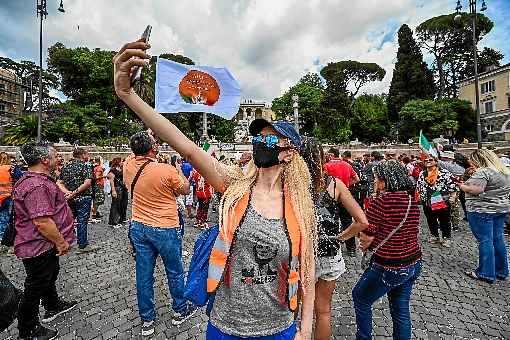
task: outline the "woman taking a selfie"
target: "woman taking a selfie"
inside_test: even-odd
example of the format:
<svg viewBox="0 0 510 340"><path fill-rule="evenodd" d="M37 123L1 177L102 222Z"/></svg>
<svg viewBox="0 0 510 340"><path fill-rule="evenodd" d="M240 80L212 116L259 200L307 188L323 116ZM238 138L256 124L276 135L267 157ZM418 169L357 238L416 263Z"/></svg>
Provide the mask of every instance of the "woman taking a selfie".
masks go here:
<svg viewBox="0 0 510 340"><path fill-rule="evenodd" d="M305 163L298 153L301 142L299 136L290 123L281 121L270 123L260 118L251 123L249 130L253 137L253 158L245 175L238 167L229 167L220 163L191 141L175 126L146 103L133 91L130 81L131 70L134 65L145 66L150 58L144 51L151 46L141 41L125 44L114 58L115 73L114 78L116 93L144 122L157 135L191 163L196 170L218 191L224 193L219 208L220 230L209 261L208 292L216 294L206 334L207 339L227 339L266 337L270 339L309 339L312 329L312 318L314 301L316 222L313 203L309 191L309 173ZM294 317L299 308L301 313L300 325L296 324ZM301 304L298 304L298 286L302 287Z"/></svg>
<svg viewBox="0 0 510 340"><path fill-rule="evenodd" d="M315 316L316 320L314 336L315 340L330 339L332 335L331 326L331 305L333 292L335 288L337 279L346 271L345 264L340 247L340 243L356 235L361 231L368 227L368 221L363 211L351 194L349 190L342 181L326 174L324 170L325 159L322 146L316 139L307 137L303 139L301 154L308 166L311 176L311 189L313 201L315 202L318 219L318 247L316 263L315 308ZM340 219L339 202L356 221L340 234L339 219Z"/></svg>

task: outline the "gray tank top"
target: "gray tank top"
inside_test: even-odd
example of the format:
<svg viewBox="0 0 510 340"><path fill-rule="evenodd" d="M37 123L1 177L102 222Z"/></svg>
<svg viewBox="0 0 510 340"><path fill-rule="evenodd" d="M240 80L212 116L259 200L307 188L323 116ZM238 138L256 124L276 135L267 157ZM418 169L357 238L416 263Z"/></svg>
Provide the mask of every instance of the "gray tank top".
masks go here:
<svg viewBox="0 0 510 340"><path fill-rule="evenodd" d="M252 337L272 335L289 328L294 320L294 315L288 308L286 297L290 246L282 219L267 219L257 213L250 204L243 221L236 232L236 237L231 249L230 264L227 268L224 278L217 291L210 319L211 323L222 332L231 335L241 337Z"/></svg>

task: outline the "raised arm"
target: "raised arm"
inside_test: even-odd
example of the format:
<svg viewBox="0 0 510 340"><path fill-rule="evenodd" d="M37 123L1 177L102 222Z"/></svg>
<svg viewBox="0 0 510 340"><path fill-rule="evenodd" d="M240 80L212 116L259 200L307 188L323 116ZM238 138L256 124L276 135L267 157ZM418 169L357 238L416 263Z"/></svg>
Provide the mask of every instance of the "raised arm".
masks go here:
<svg viewBox="0 0 510 340"><path fill-rule="evenodd" d="M121 100L135 112L138 116L154 133L171 146L174 150L187 159L208 182L218 191L223 192L225 183L223 178L217 169L217 161L184 135L177 127L147 104L136 94L131 86L130 80L131 68L136 65L144 67L148 64L150 57L144 51L151 47L140 39L139 41L129 43L123 46L113 59L114 67L114 84L116 93Z"/></svg>

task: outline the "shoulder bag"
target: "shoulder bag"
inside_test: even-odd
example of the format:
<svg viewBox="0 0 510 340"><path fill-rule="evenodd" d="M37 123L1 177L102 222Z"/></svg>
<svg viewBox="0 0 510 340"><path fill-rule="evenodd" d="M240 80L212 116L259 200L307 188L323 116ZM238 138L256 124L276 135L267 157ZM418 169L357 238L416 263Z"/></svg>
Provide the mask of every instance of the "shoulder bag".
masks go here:
<svg viewBox="0 0 510 340"><path fill-rule="evenodd" d="M364 270L368 268L372 261L372 256L401 228L407 219L410 209L412 203L412 199L410 195L409 198L407 210L405 215L403 219L397 227L374 249L373 250L367 249L363 254L361 261L361 269L363 269Z"/></svg>

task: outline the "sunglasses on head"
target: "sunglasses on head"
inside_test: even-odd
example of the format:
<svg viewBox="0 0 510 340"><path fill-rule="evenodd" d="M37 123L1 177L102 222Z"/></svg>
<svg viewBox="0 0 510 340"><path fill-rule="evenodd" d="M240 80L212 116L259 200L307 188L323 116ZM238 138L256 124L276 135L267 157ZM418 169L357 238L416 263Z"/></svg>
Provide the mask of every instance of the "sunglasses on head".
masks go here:
<svg viewBox="0 0 510 340"><path fill-rule="evenodd" d="M260 134L258 135L253 137L252 140L252 144L259 143L265 143L268 147L272 148L276 146L279 142L280 140L278 136L270 134L264 135Z"/></svg>

